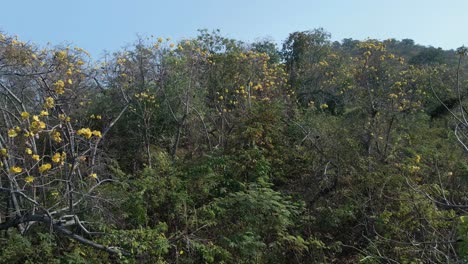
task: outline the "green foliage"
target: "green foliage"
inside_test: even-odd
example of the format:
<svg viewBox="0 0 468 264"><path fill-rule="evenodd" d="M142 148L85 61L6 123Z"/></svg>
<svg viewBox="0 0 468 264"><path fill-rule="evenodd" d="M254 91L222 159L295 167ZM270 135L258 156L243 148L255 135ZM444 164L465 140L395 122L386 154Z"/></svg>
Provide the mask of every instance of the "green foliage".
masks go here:
<svg viewBox="0 0 468 264"><path fill-rule="evenodd" d="M463 261L468 261L468 217L466 216L461 216L458 228L457 237L459 242L457 246L459 251L460 256Z"/></svg>

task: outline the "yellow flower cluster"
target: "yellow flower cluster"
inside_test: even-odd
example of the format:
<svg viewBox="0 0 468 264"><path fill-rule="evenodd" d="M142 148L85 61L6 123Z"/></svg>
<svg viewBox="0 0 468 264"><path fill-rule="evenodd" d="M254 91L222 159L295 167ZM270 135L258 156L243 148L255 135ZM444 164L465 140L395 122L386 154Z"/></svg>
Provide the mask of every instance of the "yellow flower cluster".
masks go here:
<svg viewBox="0 0 468 264"><path fill-rule="evenodd" d="M54 107L55 105L55 100L51 97L47 97L45 100L44 106L46 109L50 109Z"/></svg>
<svg viewBox="0 0 468 264"><path fill-rule="evenodd" d="M321 61L320 60L319 65L325 67L329 65L327 61Z"/></svg>
<svg viewBox="0 0 468 264"><path fill-rule="evenodd" d="M63 165L67 155L66 154L65 152L59 153L58 152L56 153L52 156L52 161L55 163L61 163L59 164Z"/></svg>
<svg viewBox="0 0 468 264"><path fill-rule="evenodd" d="M117 60L117 64L121 65L125 64L126 60L125 58L120 58Z"/></svg>
<svg viewBox="0 0 468 264"><path fill-rule="evenodd" d="M245 87L246 86L242 85L237 89L234 91L238 94L242 94L245 98L246 97L248 93L245 89ZM262 85L258 86L256 87L262 87L260 86Z"/></svg>
<svg viewBox="0 0 468 264"><path fill-rule="evenodd" d="M103 136L102 135L100 131L95 130L92 132L94 136L99 137L99 138Z"/></svg>
<svg viewBox="0 0 468 264"><path fill-rule="evenodd" d="M33 182L35 178L32 176L28 176L25 178L25 182L28 183L32 183Z"/></svg>
<svg viewBox="0 0 468 264"><path fill-rule="evenodd" d="M55 92L58 94L63 94L65 91L64 86L65 88L65 84L62 80L58 80L58 81L54 83L55 88Z"/></svg>
<svg viewBox="0 0 468 264"><path fill-rule="evenodd" d="M418 166L409 166L408 169L410 173L415 173L419 171L420 169L420 167Z"/></svg>
<svg viewBox="0 0 468 264"><path fill-rule="evenodd" d="M49 163L46 163L42 165L39 168L39 172L42 173L47 171L51 169L52 167L53 166Z"/></svg>
<svg viewBox="0 0 468 264"><path fill-rule="evenodd" d="M9 173L15 173L13 174L21 173L23 169L20 167L16 166L12 166L9 171L11 172Z"/></svg>
<svg viewBox="0 0 468 264"><path fill-rule="evenodd" d="M145 100L151 103L155 103L156 101L155 96L153 95L151 95L145 92L140 92L142 93L137 93L133 96L136 96L134 97L141 101Z"/></svg>
<svg viewBox="0 0 468 264"><path fill-rule="evenodd" d="M59 120L69 122L71 121L71 118L63 114L59 114L58 116Z"/></svg>
<svg viewBox="0 0 468 264"><path fill-rule="evenodd" d="M415 157L415 161L416 163L420 163L421 159L421 156L420 155L416 155Z"/></svg>
<svg viewBox="0 0 468 264"><path fill-rule="evenodd" d="M90 139L92 136L101 137L102 135L100 131L95 130L91 131L91 129L87 128L82 128L77 131L77 135L79 135L85 137L86 139Z"/></svg>
<svg viewBox="0 0 468 264"><path fill-rule="evenodd" d="M28 119L30 115L28 112L23 112L22 111L21 116L23 119Z"/></svg>
<svg viewBox="0 0 468 264"><path fill-rule="evenodd" d="M13 138L17 136L18 135L15 129L9 129L8 132L8 137Z"/></svg>
<svg viewBox="0 0 468 264"><path fill-rule="evenodd" d="M40 120L38 116L34 115L33 117L33 121L30 126L29 128L30 128L31 133L36 133L40 131L41 129L45 129L46 128L46 124Z"/></svg>
<svg viewBox="0 0 468 264"><path fill-rule="evenodd" d="M58 143L62 142L62 140L61 135L59 131L53 131L51 134L51 136L52 140L53 140Z"/></svg>
<svg viewBox="0 0 468 264"><path fill-rule="evenodd" d="M65 60L67 57L67 52L65 51L60 51L56 53L55 56L58 60Z"/></svg>

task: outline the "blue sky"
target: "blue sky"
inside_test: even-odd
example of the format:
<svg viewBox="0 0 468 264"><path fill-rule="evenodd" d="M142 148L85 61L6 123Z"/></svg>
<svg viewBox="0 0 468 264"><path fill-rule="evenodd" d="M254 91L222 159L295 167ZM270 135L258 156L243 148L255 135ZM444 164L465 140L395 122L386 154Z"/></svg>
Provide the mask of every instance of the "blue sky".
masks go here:
<svg viewBox="0 0 468 264"><path fill-rule="evenodd" d="M245 41L251 41L264 37L270 37L279 42L283 41L289 33L321 27L331 33L333 41L348 38L360 39L371 38L383 39L392 38L400 39L411 38L417 43L450 49L454 49L462 45L468 45L468 0L447 0L443 1L427 0L388 0L384 1L358 0L239 0L232 1L214 0L181 0L177 1L141 0L126 1L120 0L79 0L75 1L57 0L0 0L2 11L0 18L0 30L10 34L17 34L20 39L43 45L49 42L55 45L68 43L85 48L97 59L102 55L103 50L114 51L136 40L137 34L170 37L175 40L192 37L197 34L197 28L220 29L223 35Z"/></svg>

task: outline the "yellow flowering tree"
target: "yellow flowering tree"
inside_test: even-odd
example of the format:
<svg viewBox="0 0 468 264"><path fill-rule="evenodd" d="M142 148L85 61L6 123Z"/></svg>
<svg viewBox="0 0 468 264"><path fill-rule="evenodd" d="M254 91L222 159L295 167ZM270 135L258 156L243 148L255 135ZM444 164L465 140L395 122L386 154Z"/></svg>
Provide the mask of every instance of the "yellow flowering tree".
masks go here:
<svg viewBox="0 0 468 264"><path fill-rule="evenodd" d="M89 56L83 49L66 47L49 50L41 50L17 40L13 37L6 37L0 41L0 93L0 150L0 198L9 206L0 208L0 230L17 226L22 233L41 222L51 226L54 231L65 236L69 236L82 243L116 253L120 251L99 245L74 233L74 227L87 232L78 215L87 210L84 206L85 202L89 203L97 195L96 191L102 184L113 181L105 172L99 150L99 144L107 130L111 127L115 120L106 126L89 127L90 123L80 117L91 102L87 94L96 89L93 80L96 71L88 67ZM67 220L67 224L59 224Z"/></svg>

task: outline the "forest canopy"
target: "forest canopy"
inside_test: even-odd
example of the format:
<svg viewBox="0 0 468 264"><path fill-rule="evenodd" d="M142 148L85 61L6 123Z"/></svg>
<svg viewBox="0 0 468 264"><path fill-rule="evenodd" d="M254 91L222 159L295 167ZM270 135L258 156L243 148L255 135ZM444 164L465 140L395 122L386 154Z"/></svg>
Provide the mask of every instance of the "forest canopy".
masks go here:
<svg viewBox="0 0 468 264"><path fill-rule="evenodd" d="M178 41L160 37L141 37L127 47L95 60L82 48L70 46L45 48L19 40L16 36L0 33L0 263L462 263L468 261L468 141L467 100L468 78L467 49L447 50L419 45L410 39L331 41L331 34L322 29L290 33L280 46L268 39L248 43L225 37L218 31L200 30L198 36Z"/></svg>

